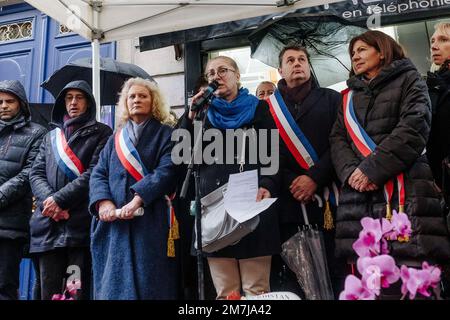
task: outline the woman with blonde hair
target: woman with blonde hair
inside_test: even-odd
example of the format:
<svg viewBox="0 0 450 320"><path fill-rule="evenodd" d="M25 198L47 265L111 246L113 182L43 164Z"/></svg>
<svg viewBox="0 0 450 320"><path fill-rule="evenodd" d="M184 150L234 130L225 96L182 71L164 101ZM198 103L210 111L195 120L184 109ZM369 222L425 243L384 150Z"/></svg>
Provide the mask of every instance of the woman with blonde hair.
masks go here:
<svg viewBox="0 0 450 320"><path fill-rule="evenodd" d="M432 122L430 136L427 145L427 154L434 177L438 185L441 189L447 187L447 192L450 191L449 186L444 186L445 178L444 174L447 173L443 169L443 160L449 157L450 153L450 56L450 23L440 23L435 26L435 31L430 40L431 44L431 58L436 71L428 73L427 83L432 105Z"/></svg>
<svg viewBox="0 0 450 320"><path fill-rule="evenodd" d="M255 295L270 291L270 272L272 255L277 254L281 251L276 204L259 214L260 221L256 229L237 242L215 251L207 254L208 263L216 293L216 299L225 299L233 294ZM219 56L209 60L206 66L205 79L209 82L216 81L218 85L211 103L208 107L204 124L205 130L214 129L225 137L229 131L254 128L260 145L266 143L272 154L278 150L271 150L269 142L261 139L260 133L268 129L277 129L272 119L267 102L249 94L249 90L240 86L240 72L238 66L234 60L225 56ZM244 156L238 157L238 151L228 146L223 145L223 154L229 159L236 159L233 163L220 161L219 156L210 164L203 163L198 167L199 177L199 192L202 197L209 194L228 182L229 175L243 171L258 170L259 180L259 187L256 200L278 196L279 174L267 175L260 174L263 166L262 161L249 162L250 152L249 139L244 139L242 145ZM192 110L181 118L181 128L185 128L193 132L193 120L196 113ZM192 98L194 104L204 93L204 88ZM232 155L228 154L231 150Z"/></svg>
<svg viewBox="0 0 450 320"><path fill-rule="evenodd" d="M173 191L175 183L175 169L171 159L171 129L172 118L159 90L152 82L138 78L128 79L120 94L119 107L124 109L120 126L113 136L109 139L91 176L90 185L90 211L94 217L91 229L91 248L93 261L94 299L106 300L169 299L176 299L176 261L171 257L168 237L171 219L165 197ZM135 215L143 207L143 215Z"/></svg>

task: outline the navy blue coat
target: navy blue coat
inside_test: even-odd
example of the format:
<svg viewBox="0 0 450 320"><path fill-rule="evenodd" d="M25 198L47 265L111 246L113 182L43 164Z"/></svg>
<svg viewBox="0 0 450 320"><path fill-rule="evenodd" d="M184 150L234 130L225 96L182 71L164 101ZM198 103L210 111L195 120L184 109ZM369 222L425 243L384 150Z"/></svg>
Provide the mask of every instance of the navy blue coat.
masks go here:
<svg viewBox="0 0 450 320"><path fill-rule="evenodd" d="M136 148L149 173L138 183L122 166L115 149L113 136L109 139L91 176L90 185L90 212L97 217L97 203L101 200L112 200L118 209L131 201L137 192L144 201L144 215L130 220L116 220L112 222L103 222L94 217L91 230L91 248L93 261L94 299L105 300L176 299L176 260L167 256L168 222L168 206L163 196L172 192L175 185L175 168L171 159L171 128L152 119L145 127Z"/></svg>

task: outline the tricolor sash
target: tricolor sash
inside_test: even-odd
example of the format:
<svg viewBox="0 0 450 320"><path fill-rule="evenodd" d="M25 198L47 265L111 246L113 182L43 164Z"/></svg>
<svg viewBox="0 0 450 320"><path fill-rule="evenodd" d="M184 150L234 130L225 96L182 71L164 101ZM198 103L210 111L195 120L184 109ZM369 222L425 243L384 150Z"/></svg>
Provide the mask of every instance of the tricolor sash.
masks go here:
<svg viewBox="0 0 450 320"><path fill-rule="evenodd" d="M148 172L129 136L128 132L126 128L121 128L115 135L115 148L119 159L122 165L125 169L136 181L141 181ZM171 201L175 198L175 193L170 196L165 195L165 199L167 200L168 211L169 227L167 247L167 257L175 257L175 249L174 240L179 239L178 222L175 215L175 211Z"/></svg>
<svg viewBox="0 0 450 320"><path fill-rule="evenodd" d="M349 135L359 152L365 157L369 156L375 149L376 145L358 121L354 110L353 101L353 91L348 89L347 89L342 92L343 96L343 106L344 122ZM384 195L386 202L386 207L387 211L386 216L389 220L391 217L391 204L394 188L394 182L390 179L384 186ZM398 190L399 208L399 213L404 211L405 198L404 181L404 176L401 172L396 178Z"/></svg>
<svg viewBox="0 0 450 320"><path fill-rule="evenodd" d="M277 91L267 99L271 113L281 136L287 147L298 163L303 169L307 170L315 164L318 160L317 154L309 141L295 121L282 98L278 89Z"/></svg>
<svg viewBox="0 0 450 320"><path fill-rule="evenodd" d="M301 168L307 170L311 168L319 159L315 150L292 116L285 103L278 89L266 101L268 102L271 114L282 138L287 147ZM338 199L337 188L333 181L332 186L332 192L328 187L324 187L324 198L326 203L324 217L324 229L333 229L333 221L329 204L329 200L334 200L334 204L338 205Z"/></svg>
<svg viewBox="0 0 450 320"><path fill-rule="evenodd" d="M51 144L52 150L56 160L58 166L65 174L70 180L74 180L82 174L85 170L85 169L82 163L69 146L67 142L63 130L56 128L50 132Z"/></svg>
<svg viewBox="0 0 450 320"><path fill-rule="evenodd" d="M147 173L147 170L129 136L128 132L125 128L121 128L115 135L115 148L119 159L121 163L126 170L136 181L140 181Z"/></svg>

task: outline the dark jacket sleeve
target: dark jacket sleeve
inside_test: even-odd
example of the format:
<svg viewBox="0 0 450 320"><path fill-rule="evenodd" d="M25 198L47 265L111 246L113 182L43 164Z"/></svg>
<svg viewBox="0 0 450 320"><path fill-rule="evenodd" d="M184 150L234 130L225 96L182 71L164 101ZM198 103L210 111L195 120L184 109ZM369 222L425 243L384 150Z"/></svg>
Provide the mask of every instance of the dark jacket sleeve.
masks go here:
<svg viewBox="0 0 450 320"><path fill-rule="evenodd" d="M113 148L114 140L114 136L111 136L107 142L106 145L101 152L97 163L93 169L91 175L89 182L89 210L91 214L95 216L98 215L97 207L97 203L102 200L109 200L113 201L113 197L110 189L109 182L109 162Z"/></svg>
<svg viewBox="0 0 450 320"><path fill-rule="evenodd" d="M34 161L36 157L39 152L39 149L46 131L43 127L35 131L35 133L25 158L24 165L21 170L18 174L11 178L0 186L0 209L6 207L24 197L25 194L29 192L30 188L29 183L29 175Z"/></svg>
<svg viewBox="0 0 450 320"><path fill-rule="evenodd" d="M267 168L275 166L276 172L271 175L260 175L259 186L265 188L271 193L271 197L276 197L279 193L279 189L281 185L282 177L282 169L285 165L286 159L285 155L281 148L281 140L279 136L278 130L272 116L268 105L265 101L261 101L257 108L258 108L258 129L267 129L267 151L272 161L276 162L261 165L261 168ZM272 134L276 132L276 142L272 140Z"/></svg>
<svg viewBox="0 0 450 320"><path fill-rule="evenodd" d="M159 162L155 169L138 182L131 186L131 191L137 193L143 200L144 206L148 206L156 199L160 198L173 192L176 184L176 169L172 161L171 156L172 146L171 135L169 134L163 138L161 142Z"/></svg>
<svg viewBox="0 0 450 320"><path fill-rule="evenodd" d="M373 153L363 160L359 166L360 170L367 175L370 180L379 186L382 186L388 180L394 177L408 168L414 163L424 150L430 130L431 118L431 113L430 102L426 85L419 75L416 71L410 71L404 84L403 89L402 100L399 111L399 122L391 133L378 145Z"/></svg>
<svg viewBox="0 0 450 320"><path fill-rule="evenodd" d="M51 146L49 141L50 137L49 133L47 133L42 142L39 151L38 155L37 155L30 171L29 179L32 192L35 197L37 201L37 205L40 206L42 202L54 193L54 191L50 184L48 183L46 171L46 149Z"/></svg>
<svg viewBox="0 0 450 320"><path fill-rule="evenodd" d="M358 157L353 150L351 146L351 142L348 137L346 128L344 122L343 111L342 104L337 113L337 117L330 136L330 155L337 175L342 184L346 183L349 177L358 166L360 162Z"/></svg>
<svg viewBox="0 0 450 320"><path fill-rule="evenodd" d="M86 196L88 193L89 181L92 170L97 163L99 158L100 153L104 147L109 137L112 133L112 130L108 127L102 125L101 133L98 143L93 153L90 163L85 172L82 173L79 177L72 181L67 184L53 195L55 201L63 210L71 208L78 205L81 201L85 201Z"/></svg>
<svg viewBox="0 0 450 320"><path fill-rule="evenodd" d="M321 156L317 163L308 170L306 174L308 176L315 181L318 186L321 187L328 185L331 181L333 176L333 163L332 165L330 146ZM331 124L335 123L337 115L337 111L342 108L342 102L341 95L336 92L331 92L329 98L330 96L327 107L328 109L328 115L331 120ZM328 131L329 136L330 131Z"/></svg>

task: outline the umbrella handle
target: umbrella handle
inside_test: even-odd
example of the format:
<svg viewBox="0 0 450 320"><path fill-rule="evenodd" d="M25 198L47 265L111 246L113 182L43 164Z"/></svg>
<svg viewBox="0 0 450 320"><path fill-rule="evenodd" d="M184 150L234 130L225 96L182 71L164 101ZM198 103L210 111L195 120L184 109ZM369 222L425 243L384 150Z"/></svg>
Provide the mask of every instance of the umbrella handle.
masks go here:
<svg viewBox="0 0 450 320"><path fill-rule="evenodd" d="M301 208L304 221L306 225L309 225L309 221L305 204L302 201L301 206ZM319 207L323 207L323 202L321 198L316 194L314 194L314 198L318 201L318 205Z"/></svg>
<svg viewBox="0 0 450 320"><path fill-rule="evenodd" d="M318 201L318 205L319 207L323 207L323 202L321 198L321 197L316 194L314 194L314 198Z"/></svg>
<svg viewBox="0 0 450 320"><path fill-rule="evenodd" d="M305 204L302 201L301 206L301 208L303 216L304 221L306 225L309 225L309 221L307 213Z"/></svg>

